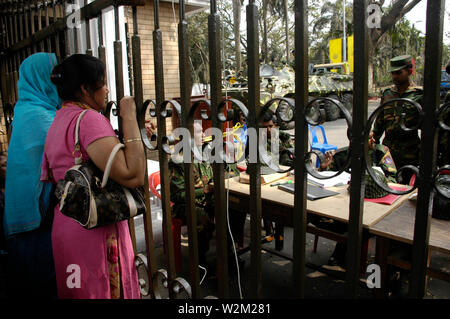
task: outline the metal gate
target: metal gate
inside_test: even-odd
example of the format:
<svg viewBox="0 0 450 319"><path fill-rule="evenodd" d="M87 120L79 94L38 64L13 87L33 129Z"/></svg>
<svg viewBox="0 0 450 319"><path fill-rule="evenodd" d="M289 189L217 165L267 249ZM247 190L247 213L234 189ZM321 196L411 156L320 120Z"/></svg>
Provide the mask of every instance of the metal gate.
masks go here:
<svg viewBox="0 0 450 319"><path fill-rule="evenodd" d="M167 100L164 93L163 40L160 24L160 0L153 1L154 13L153 49L155 72L155 99L144 101L141 62L141 45L137 12L145 0L85 0L82 8L67 15L68 1L23 1L1 0L0 5L1 43L1 90L4 115L8 131L17 94L18 69L22 61L31 54L41 51L54 52L60 60L75 52L80 53L79 36L86 41L86 54L93 54L90 24L81 32L76 28L70 33L69 24L98 18L97 56L106 63L105 45L102 30L102 10L113 6L115 17L114 59L116 99L108 104L108 118L114 104L124 96L124 81L132 78L132 88L138 109L138 119L142 137L148 149L158 149L161 178L161 191L165 230L167 234L164 244L167 257L166 269L156 269L147 177L145 185L148 211L144 218L146 252L135 257L140 274L141 292L155 298L161 297L163 290L171 298L182 296L203 299L199 286L197 238L192 164L184 163L187 206L187 220L189 244L189 276L187 280L176 277L171 218L168 158L170 145L176 144L176 137L168 135L165 122L176 111L182 126L193 133L193 114L202 102L209 107L213 127L222 130L222 123L227 120L222 114L226 103L234 104L243 111L250 128L260 128L264 113L270 106L283 100L294 110L293 115L295 122L295 170L295 200L293 258L293 284L298 298L304 297L306 275L305 268L306 226L307 206L306 193L308 150L308 125L320 125L320 115L314 107L314 101L308 102L308 31L307 0L295 0L295 83L296 91L294 99L274 99L260 106L258 9L254 0L247 2L248 73L249 101L247 107L237 100L224 100L221 92L222 74L220 23L216 1L211 0L208 32L210 65L211 99L191 105L189 69L189 27L185 18L185 1L179 0L178 48L181 100ZM439 106L439 79L441 62L445 0L428 0L427 5L427 21L424 81L424 102L422 107L407 100L403 101L416 107L421 118L417 128L421 130L420 168L410 168L418 174L413 190L418 189L410 286L410 297L424 297L431 209L434 193L441 190L435 185L444 167L436 168L437 129L450 130L443 117L450 105ZM346 295L351 298L357 296L360 279L364 177L366 170L374 174L366 162L368 137L374 117L368 118L368 0L353 0L354 31L354 104L353 118L339 102L334 102L346 115L351 153L347 161L352 173L350 197L346 280L348 288ZM227 253L226 189L223 163L214 163L216 243L217 253L218 297L227 299L230 295ZM261 163L258 156L257 162L247 165L250 177L251 255L251 297L260 298L263 281L261 262ZM133 32L131 37L132 75L124 75L122 61L122 43L118 13L119 6L132 6ZM158 129L151 142L147 139L144 125L146 114L157 117ZM74 39L75 47L69 47L69 33ZM134 240L134 222L130 221L131 234ZM228 119L233 115L228 111Z"/></svg>

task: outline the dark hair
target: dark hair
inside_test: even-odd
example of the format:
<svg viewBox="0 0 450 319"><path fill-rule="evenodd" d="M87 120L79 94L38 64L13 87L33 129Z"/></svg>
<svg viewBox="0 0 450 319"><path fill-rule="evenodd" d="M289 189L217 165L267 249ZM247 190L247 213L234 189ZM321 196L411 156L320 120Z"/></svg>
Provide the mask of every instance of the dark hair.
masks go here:
<svg viewBox="0 0 450 319"><path fill-rule="evenodd" d="M264 115L263 123L264 122L266 122L273 121L274 125L275 123L276 125L277 121L276 117L273 112L269 110L270 111L267 111Z"/></svg>
<svg viewBox="0 0 450 319"><path fill-rule="evenodd" d="M51 76L51 80L57 87L59 97L63 100L70 100L77 101L80 99L81 91L81 86L84 85L89 92L92 93L104 85L105 77L105 66L102 61L95 57L83 54L73 54L55 67L52 72Z"/></svg>

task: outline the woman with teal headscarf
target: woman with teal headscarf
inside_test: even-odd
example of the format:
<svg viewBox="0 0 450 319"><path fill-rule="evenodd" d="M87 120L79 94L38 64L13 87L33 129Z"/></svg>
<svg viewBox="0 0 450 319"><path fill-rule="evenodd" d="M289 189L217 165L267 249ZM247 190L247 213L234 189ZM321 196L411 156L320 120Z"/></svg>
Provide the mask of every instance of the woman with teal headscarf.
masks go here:
<svg viewBox="0 0 450 319"><path fill-rule="evenodd" d="M61 104L55 85L50 81L50 76L57 61L55 54L49 53L36 53L24 60L19 68L18 93L18 100L14 108L14 116L12 124L12 133L8 151L5 196L4 229L7 240L10 285L9 290L12 294L25 292L22 288L26 287L27 296L34 295L42 297L56 295L55 276L51 242L51 215L46 213L50 201L51 185L40 181L40 173L46 135L55 115Z"/></svg>

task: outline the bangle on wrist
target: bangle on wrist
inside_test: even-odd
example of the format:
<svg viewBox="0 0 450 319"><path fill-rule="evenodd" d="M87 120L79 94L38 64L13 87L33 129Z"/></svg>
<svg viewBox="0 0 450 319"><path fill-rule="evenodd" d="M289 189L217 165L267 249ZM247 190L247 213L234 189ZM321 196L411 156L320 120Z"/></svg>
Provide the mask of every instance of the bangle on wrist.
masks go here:
<svg viewBox="0 0 450 319"><path fill-rule="evenodd" d="M140 137L136 138L132 138L124 140L124 143L128 143L138 141L142 141L142 138Z"/></svg>

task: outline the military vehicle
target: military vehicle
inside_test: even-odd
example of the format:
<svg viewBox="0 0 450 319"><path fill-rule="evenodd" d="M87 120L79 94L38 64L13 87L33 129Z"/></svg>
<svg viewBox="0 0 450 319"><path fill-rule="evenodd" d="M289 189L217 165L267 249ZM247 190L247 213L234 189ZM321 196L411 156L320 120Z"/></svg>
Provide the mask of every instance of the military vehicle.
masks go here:
<svg viewBox="0 0 450 319"><path fill-rule="evenodd" d="M348 74L348 64L343 63L339 64L315 65L309 68L310 73L309 78L309 92L310 100L316 97L328 97L342 102L345 107L351 112L353 101L352 87L353 83L353 77ZM260 100L262 106L271 99L277 97L287 97L294 98L295 94L295 74L292 68L287 66L278 70L267 64L260 65L260 75L261 81L260 85L261 93ZM248 94L247 79L242 76L228 76L224 88L223 93L231 97L239 100L248 106ZM327 121L333 121L337 119L342 115L338 107L333 103L329 101L322 101L318 106L325 111ZM279 106L281 113L287 113L286 118L292 118L292 111L285 102L281 102ZM290 123L285 123L279 120L280 127L285 130L294 128L295 124L292 120ZM279 105L273 105L271 109L275 110Z"/></svg>

